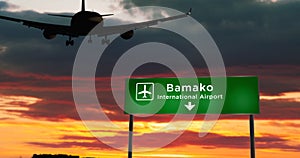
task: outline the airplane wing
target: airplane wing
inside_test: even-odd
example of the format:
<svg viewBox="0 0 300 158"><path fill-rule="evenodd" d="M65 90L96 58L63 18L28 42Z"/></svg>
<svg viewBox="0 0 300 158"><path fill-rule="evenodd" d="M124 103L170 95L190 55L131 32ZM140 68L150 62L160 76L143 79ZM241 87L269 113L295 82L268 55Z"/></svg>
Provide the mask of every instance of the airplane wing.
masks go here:
<svg viewBox="0 0 300 158"><path fill-rule="evenodd" d="M62 25L53 24L38 22L26 20L15 18L5 16L1 16L0 14L0 19L2 19L15 22L21 23L26 26L35 28L43 30L46 30L56 34L67 35L67 36L78 37L78 35L73 33L70 26Z"/></svg>
<svg viewBox="0 0 300 158"><path fill-rule="evenodd" d="M147 91L142 91L137 94L153 94L151 92Z"/></svg>
<svg viewBox="0 0 300 158"><path fill-rule="evenodd" d="M150 26L156 25L161 22L164 22L178 19L186 17L190 15L191 15L191 9L186 13L174 16L164 18L153 20L148 21L144 22L129 24L114 26L101 27L101 29L93 30L92 30L91 34L95 34L101 36L103 36L115 34L121 34L131 30L135 30L149 27Z"/></svg>

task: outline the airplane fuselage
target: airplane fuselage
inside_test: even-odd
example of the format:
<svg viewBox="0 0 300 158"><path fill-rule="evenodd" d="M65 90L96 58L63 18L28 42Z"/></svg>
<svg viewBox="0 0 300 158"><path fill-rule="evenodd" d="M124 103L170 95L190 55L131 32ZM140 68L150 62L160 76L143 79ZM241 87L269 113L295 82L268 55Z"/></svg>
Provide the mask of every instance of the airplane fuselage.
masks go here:
<svg viewBox="0 0 300 158"><path fill-rule="evenodd" d="M77 33L81 36L85 36L97 25L103 22L103 18L100 14L96 12L84 11L80 11L73 16L71 20L71 27L73 30L73 31Z"/></svg>

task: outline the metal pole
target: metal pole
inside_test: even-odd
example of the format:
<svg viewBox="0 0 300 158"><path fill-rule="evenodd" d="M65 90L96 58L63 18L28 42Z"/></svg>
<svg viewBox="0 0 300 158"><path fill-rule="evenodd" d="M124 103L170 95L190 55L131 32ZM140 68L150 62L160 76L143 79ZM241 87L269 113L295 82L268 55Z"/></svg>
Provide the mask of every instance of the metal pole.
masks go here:
<svg viewBox="0 0 300 158"><path fill-rule="evenodd" d="M254 128L254 116L252 115L250 115L249 118L250 134L250 146L251 158L255 158L255 143Z"/></svg>
<svg viewBox="0 0 300 158"><path fill-rule="evenodd" d="M129 122L129 133L128 148L128 158L132 158L132 148L133 134L133 119L134 119L133 115L130 115Z"/></svg>

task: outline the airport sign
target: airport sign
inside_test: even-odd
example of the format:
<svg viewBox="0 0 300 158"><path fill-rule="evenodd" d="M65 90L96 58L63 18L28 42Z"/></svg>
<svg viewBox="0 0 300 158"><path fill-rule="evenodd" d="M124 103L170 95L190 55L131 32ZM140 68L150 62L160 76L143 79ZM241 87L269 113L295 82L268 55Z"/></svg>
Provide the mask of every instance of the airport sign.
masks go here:
<svg viewBox="0 0 300 158"><path fill-rule="evenodd" d="M232 77L212 77L190 78L131 78L126 80L125 97L125 113L132 114L219 114L217 113L226 114L257 114L260 112L259 107L259 99L258 78L254 76L234 76Z"/></svg>

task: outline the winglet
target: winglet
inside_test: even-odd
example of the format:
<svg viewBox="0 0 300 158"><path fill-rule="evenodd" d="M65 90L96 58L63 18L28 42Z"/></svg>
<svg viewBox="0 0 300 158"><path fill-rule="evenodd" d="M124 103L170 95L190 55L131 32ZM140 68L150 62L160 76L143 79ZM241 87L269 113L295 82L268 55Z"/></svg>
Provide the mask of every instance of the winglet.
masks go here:
<svg viewBox="0 0 300 158"><path fill-rule="evenodd" d="M192 11L192 9L191 7L187 13L185 14L190 15L191 15Z"/></svg>

